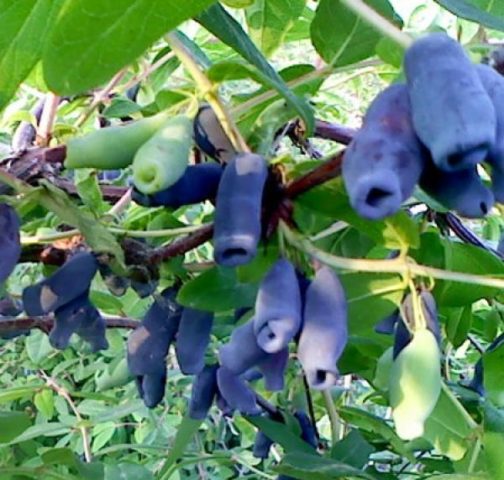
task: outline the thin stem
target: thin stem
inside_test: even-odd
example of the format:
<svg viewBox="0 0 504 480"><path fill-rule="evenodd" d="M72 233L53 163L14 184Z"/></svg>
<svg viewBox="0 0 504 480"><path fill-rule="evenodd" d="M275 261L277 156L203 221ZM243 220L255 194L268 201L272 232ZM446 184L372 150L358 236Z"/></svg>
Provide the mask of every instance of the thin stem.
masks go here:
<svg viewBox="0 0 504 480"><path fill-rule="evenodd" d="M108 230L112 233L126 236L134 238L146 238L169 237L183 235L195 232L210 224L205 224L201 225L191 225L172 229L154 230L149 230L145 231L141 230L134 230L124 229L119 227L107 226ZM63 232L58 232L44 235L24 236L21 239L21 245L28 245L44 243L51 243L55 241L70 238L81 234L77 228Z"/></svg>
<svg viewBox="0 0 504 480"><path fill-rule="evenodd" d="M46 97L43 110L41 115L36 137L37 137L37 144L44 147L48 145L51 139L53 126L55 121L57 109L60 102L60 97L52 92L49 92Z"/></svg>
<svg viewBox="0 0 504 480"><path fill-rule="evenodd" d="M482 444L481 438L477 438L475 443L473 453L472 451L470 462L468 466L468 472L469 474L473 473L478 458L481 450Z"/></svg>
<svg viewBox="0 0 504 480"><path fill-rule="evenodd" d="M327 411L329 416L331 429L331 435L332 447L340 440L340 429L341 421L337 412L329 388L322 391Z"/></svg>
<svg viewBox="0 0 504 480"><path fill-rule="evenodd" d="M49 388L53 389L57 394L65 399L74 413L78 421L81 425L79 428L80 429L83 441L83 447L85 460L88 464L92 462L92 457L90 445L90 440L88 431L86 427L82 425L83 421L83 420L79 412L68 391L57 383L53 378L48 376L45 372L41 370L40 375L46 382Z"/></svg>
<svg viewBox="0 0 504 480"><path fill-rule="evenodd" d="M75 127L77 128L81 127L89 118L94 111L103 100L107 98L124 76L127 70L123 69L118 72L102 90L96 93L90 105L86 111L76 120Z"/></svg>
<svg viewBox="0 0 504 480"><path fill-rule="evenodd" d="M246 152L250 151L245 141L238 130L229 113L223 105L215 91L214 85L200 68L187 49L173 33L169 33L166 37L168 43L181 62L193 78L202 92L205 99L211 106L224 131L235 148L239 151Z"/></svg>
<svg viewBox="0 0 504 480"><path fill-rule="evenodd" d="M476 430L478 427L478 425L458 400L446 384L442 381L441 386L443 391L450 399L465 419L468 426L471 430Z"/></svg>
<svg viewBox="0 0 504 480"><path fill-rule="evenodd" d="M132 78L125 84L121 86L122 90L126 91L130 88L146 79L150 75L161 67L171 59L175 57L174 51L170 51L148 67L141 73L137 75Z"/></svg>
<svg viewBox="0 0 504 480"><path fill-rule="evenodd" d="M362 0L341 0L344 5L367 23L384 35L388 37L400 45L405 49L411 45L412 41L411 37L400 30L392 23L390 21L379 14Z"/></svg>
<svg viewBox="0 0 504 480"><path fill-rule="evenodd" d="M466 274L468 273L450 271L417 264L405 257L398 257L394 259L382 260L357 259L341 257L330 254L314 246L311 242L289 228L285 223L281 222L280 226L287 241L301 250L323 263L336 268L365 272L388 273L396 273L407 277L414 276L427 277L464 283L468 283L496 288L499 289L504 289L504 279L482 275Z"/></svg>

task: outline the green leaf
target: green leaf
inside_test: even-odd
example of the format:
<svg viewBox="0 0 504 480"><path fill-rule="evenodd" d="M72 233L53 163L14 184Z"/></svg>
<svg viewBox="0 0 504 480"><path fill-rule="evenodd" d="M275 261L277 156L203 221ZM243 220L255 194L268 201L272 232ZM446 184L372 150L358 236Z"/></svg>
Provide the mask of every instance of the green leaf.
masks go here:
<svg viewBox="0 0 504 480"><path fill-rule="evenodd" d="M406 448L403 441L398 437L393 428L386 423L383 419L363 410L352 407L343 407L337 410L341 417L347 422L357 427L362 430L378 435L390 443L394 450L407 458L411 461L415 461L415 457Z"/></svg>
<svg viewBox="0 0 504 480"><path fill-rule="evenodd" d="M446 239L443 243L445 251L445 269L452 271L483 275L504 276L504 262L492 254L476 246L466 244L451 242ZM438 303L445 306L462 306L474 303L477 300L483 298L491 298L499 293L499 289L483 286L458 282L438 281L434 290L434 294Z"/></svg>
<svg viewBox="0 0 504 480"><path fill-rule="evenodd" d="M44 360L46 360L49 353L53 351L53 347L50 345L49 340L47 335L38 330L30 333L32 334L26 338L26 349L28 356L32 362L36 365L40 365Z"/></svg>
<svg viewBox="0 0 504 480"><path fill-rule="evenodd" d="M106 107L103 111L101 115L106 118L117 118L126 117L138 112L141 110L141 106L127 98L113 98L110 105Z"/></svg>
<svg viewBox="0 0 504 480"><path fill-rule="evenodd" d="M315 17L311 25L311 36L312 42L320 56L330 65L339 66L355 63L374 55L376 47L381 38L381 36L374 27L367 23L348 8L339 0L321 0L317 8ZM380 14L401 27L402 23L388 0L368 0L366 3Z"/></svg>
<svg viewBox="0 0 504 480"><path fill-rule="evenodd" d="M258 0L245 10L250 37L262 51L266 56L270 56L283 42L287 32L294 24L303 11L305 6L305 0Z"/></svg>
<svg viewBox="0 0 504 480"><path fill-rule="evenodd" d="M361 218L351 207L342 181L340 178L313 189L299 197L296 201L306 207L330 217L345 221L380 244L389 249L403 249L408 247L417 248L419 244L419 238L418 227L414 222L405 212L401 211L383 220L373 221Z"/></svg>
<svg viewBox="0 0 504 480"><path fill-rule="evenodd" d="M120 246L113 235L91 214L80 209L73 203L66 193L43 179L40 183L42 188L35 191L37 201L47 209L56 214L60 220L79 229L88 244L95 253L108 253L113 255L122 267L124 266L124 254Z"/></svg>
<svg viewBox="0 0 504 480"><path fill-rule="evenodd" d="M214 0L187 0L183 2L172 0L73 0L66 3L44 50L43 56L44 75L49 88L62 95L72 95L103 84L120 69L132 62L160 37L212 4Z"/></svg>
<svg viewBox="0 0 504 480"><path fill-rule="evenodd" d="M350 465L357 468L363 468L368 461L371 454L377 450L370 444L358 430L352 429L348 435L340 441L336 443L332 446L330 456L334 459L342 463Z"/></svg>
<svg viewBox="0 0 504 480"><path fill-rule="evenodd" d="M192 419L188 417L184 417L178 426L176 435L173 443L165 460L165 463L158 477L162 479L162 475L167 472L174 463L176 463L183 454L189 443L194 435L198 430L203 421Z"/></svg>
<svg viewBox="0 0 504 480"><path fill-rule="evenodd" d="M63 3L63 0L0 0L0 29L2 33L0 41L0 110L2 110L15 93L19 85L29 74L39 59L48 33Z"/></svg>
<svg viewBox="0 0 504 480"><path fill-rule="evenodd" d="M49 420L53 417L54 413L54 395L52 390L48 388L44 388L39 392L36 393L34 397L34 403L36 407L42 414L45 418Z"/></svg>
<svg viewBox="0 0 504 480"><path fill-rule="evenodd" d="M23 433L26 429L30 427L31 423L29 416L24 412L11 411L13 412L0 412L0 444L10 442Z"/></svg>
<svg viewBox="0 0 504 480"><path fill-rule="evenodd" d="M36 383L36 384L19 387L7 388L2 388L0 391L0 404L8 403L14 400L20 399L28 397L32 397L34 394L42 385L41 383Z"/></svg>
<svg viewBox="0 0 504 480"><path fill-rule="evenodd" d="M468 421L468 414L462 405L450 391L447 386L443 386L437 403L433 411L424 424L425 429L423 437L433 444L438 452L448 457L453 460L461 460L470 446L472 441L470 437L474 432Z"/></svg>
<svg viewBox="0 0 504 480"><path fill-rule="evenodd" d="M502 367L504 364L504 342L499 347L491 351L487 351L483 356L484 378L484 386L488 397L497 407L504 407L504 370Z"/></svg>
<svg viewBox="0 0 504 480"><path fill-rule="evenodd" d="M440 5L457 16L495 30L504 31L504 5L502 2L493 0L434 0Z"/></svg>
<svg viewBox="0 0 504 480"><path fill-rule="evenodd" d="M454 347L457 348L461 346L466 339L472 324L472 308L470 304L468 306L460 308L446 308L443 312L446 316L446 331L448 338Z"/></svg>
<svg viewBox="0 0 504 480"><path fill-rule="evenodd" d="M404 283L400 276L395 274L369 273L349 273L340 276L348 303L349 330L351 335L361 335L368 336L373 333L375 324L396 310L403 296L404 288Z"/></svg>
<svg viewBox="0 0 504 480"><path fill-rule="evenodd" d="M497 409L486 401L484 408L484 431L483 440L485 460L488 471L491 475L491 478L500 479L504 478L504 463L502 457L503 452L502 448L504 444L504 411Z"/></svg>
<svg viewBox="0 0 504 480"><path fill-rule="evenodd" d="M154 480L153 474L144 466L131 463L122 463L118 464L105 464L105 480Z"/></svg>
<svg viewBox="0 0 504 480"><path fill-rule="evenodd" d="M304 452L308 454L314 454L315 450L311 445L301 439L299 435L294 433L286 424L278 422L264 416L247 416L246 418L248 422L255 426L276 443L280 444L286 452Z"/></svg>
<svg viewBox="0 0 504 480"><path fill-rule="evenodd" d="M24 442L28 440L37 439L40 437L51 437L64 435L70 432L72 428L60 422L50 422L37 425L34 425L28 428L20 435L16 438L10 441L9 444L12 445Z"/></svg>
<svg viewBox="0 0 504 480"><path fill-rule="evenodd" d="M83 168L84 169L76 169L74 173L74 179L77 190L77 192L85 205L89 207L92 212L99 215L104 210L104 206L107 208L103 201L102 195L95 170Z"/></svg>
<svg viewBox="0 0 504 480"><path fill-rule="evenodd" d="M326 480L342 478L360 478L372 480L375 478L360 470L348 465L324 457L298 452L294 453L288 453L283 457L282 461L274 470L280 473L302 480Z"/></svg>
<svg viewBox="0 0 504 480"><path fill-rule="evenodd" d="M96 379L96 391L101 392L122 386L131 381L133 378L128 369L126 358L121 358L118 363L114 362L109 366L105 372Z"/></svg>
<svg viewBox="0 0 504 480"><path fill-rule="evenodd" d="M71 449L67 448L52 448L41 453L41 459L45 465L64 465L75 466L78 461L75 454Z"/></svg>
<svg viewBox="0 0 504 480"><path fill-rule="evenodd" d="M197 309L218 312L253 305L255 300L255 296L257 291L257 285L249 283L241 283L238 279L235 270L230 268L216 267L204 272L197 277L185 283L178 293L177 299L182 305Z"/></svg>
<svg viewBox="0 0 504 480"><path fill-rule="evenodd" d="M216 4L211 7L199 15L197 19L201 25L217 37L224 43L232 48L249 62L260 70L265 75L269 77L273 86L288 103L302 118L306 126L307 136L310 136L314 129L314 120L312 108L307 101L298 97L289 89L275 69L270 65L248 36L243 30L239 23L230 15L226 11L221 5Z"/></svg>

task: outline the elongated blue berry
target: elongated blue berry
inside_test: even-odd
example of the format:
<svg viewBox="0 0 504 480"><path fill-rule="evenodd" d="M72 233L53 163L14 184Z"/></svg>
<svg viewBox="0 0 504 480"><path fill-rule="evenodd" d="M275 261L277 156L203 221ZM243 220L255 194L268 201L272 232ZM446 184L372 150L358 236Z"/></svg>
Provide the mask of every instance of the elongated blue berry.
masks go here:
<svg viewBox="0 0 504 480"><path fill-rule="evenodd" d="M214 259L220 265L231 267L248 263L256 254L258 245L261 235L261 213L263 192L268 173L266 161L263 157L255 154L246 153L235 156L228 164L222 176L217 193L214 229Z"/></svg>
<svg viewBox="0 0 504 480"><path fill-rule="evenodd" d="M182 177L174 184L166 189L150 195L142 193L135 189L132 191L132 199L137 203L143 206L149 207L166 206L173 208L178 208L185 205L197 204L206 200L215 198L223 169L219 164L213 163L203 163L197 165L189 166Z"/></svg>
<svg viewBox="0 0 504 480"><path fill-rule="evenodd" d="M271 447L274 442L260 430L258 430L255 437L252 454L255 458L264 459L268 458Z"/></svg>
<svg viewBox="0 0 504 480"><path fill-rule="evenodd" d="M304 321L298 345L298 357L305 372L309 385L316 389L325 389L335 384L338 373L336 363L343 351L347 342L348 335L347 326L347 305L344 292L340 282L335 273L328 266L322 266L317 272L307 291L304 312Z"/></svg>
<svg viewBox="0 0 504 480"><path fill-rule="evenodd" d="M438 168L447 171L462 170L472 167L483 161L495 140L496 124L496 117L494 108L473 65L460 44L443 33L431 33L415 42L406 52L404 62L412 109L412 118L416 133L431 152L434 162Z"/></svg>
<svg viewBox="0 0 504 480"><path fill-rule="evenodd" d="M239 411L243 414L250 415L258 415L261 411L256 402L255 394L253 391L240 376L233 373L226 368L221 366L217 372L217 380L220 393L230 407Z"/></svg>
<svg viewBox="0 0 504 480"><path fill-rule="evenodd" d="M219 355L220 363L230 371L238 375L242 374L251 368L256 366L262 361L266 359L269 354L259 347L254 331L254 321L251 319L246 323L235 328L228 343L221 346L219 350Z"/></svg>
<svg viewBox="0 0 504 480"><path fill-rule="evenodd" d="M192 385L191 397L189 405L189 417L195 419L205 419L217 394L217 372L219 365L217 364L205 366L203 369L195 378Z"/></svg>
<svg viewBox="0 0 504 480"><path fill-rule="evenodd" d="M289 342L299 331L301 324L301 296L295 270L292 264L283 258L275 263L261 283L256 299L255 307L254 328L258 345L267 352L272 353L278 352L285 348Z"/></svg>
<svg viewBox="0 0 504 480"><path fill-rule="evenodd" d="M425 152L416 135L412 124L410 102L406 85L402 84L394 84L385 89L373 100L365 116L362 128L355 136L345 152L342 167L342 174L352 207L363 217L369 219L381 219L398 211L402 202L410 197L419 179L425 163Z"/></svg>
<svg viewBox="0 0 504 480"><path fill-rule="evenodd" d="M492 176L492 189L496 199L499 203L504 203L504 78L495 70L487 65L474 65L481 81L493 104L495 109L497 126L496 127L496 136L494 144L492 146L486 159L492 167L491 178Z"/></svg>
<svg viewBox="0 0 504 480"><path fill-rule="evenodd" d="M208 105L202 105L197 114L194 121L194 139L197 146L207 155L222 163L227 163L236 155L236 151L221 126L212 108Z"/></svg>
<svg viewBox="0 0 504 480"><path fill-rule="evenodd" d="M23 302L25 310L29 315L42 315L54 311L83 294L89 289L92 280L98 269L98 263L94 255L90 253L78 253L71 258L51 276L36 284L24 289L23 294Z"/></svg>
<svg viewBox="0 0 504 480"><path fill-rule="evenodd" d="M0 248L2 255L0 262L0 283L3 283L7 279L14 269L20 257L21 252L20 235L19 231L20 227L20 220L15 210L10 206L6 204L0 204Z"/></svg>
<svg viewBox="0 0 504 480"><path fill-rule="evenodd" d="M310 418L307 413L301 410L297 410L294 414L301 428L301 437L304 441L312 446L312 447L317 448L318 442L315 428Z"/></svg>
<svg viewBox="0 0 504 480"><path fill-rule="evenodd" d="M464 217L471 218L477 218L485 216L490 210L494 203L494 196L491 190L484 185L478 174L476 167L472 167L468 169L451 172L447 172L436 168L432 162L428 161L427 165L421 176L419 184L423 190L435 200L448 209L455 211Z"/></svg>
<svg viewBox="0 0 504 480"><path fill-rule="evenodd" d="M269 354L257 364L264 377L265 388L270 391L282 391L284 388L284 377L289 357L289 352L287 347L278 352Z"/></svg>
<svg viewBox="0 0 504 480"><path fill-rule="evenodd" d="M182 315L175 345L177 360L181 370L185 374L198 374L203 369L205 352L210 340L210 335L213 323L213 313L189 308L184 308Z"/></svg>
<svg viewBox="0 0 504 480"><path fill-rule="evenodd" d="M162 400L166 378L166 357L170 345L175 337L180 322L181 308L175 301L177 290L172 287L164 290L151 306L140 325L129 335L127 346L127 361L130 372L135 376L140 395L148 407L152 408Z"/></svg>

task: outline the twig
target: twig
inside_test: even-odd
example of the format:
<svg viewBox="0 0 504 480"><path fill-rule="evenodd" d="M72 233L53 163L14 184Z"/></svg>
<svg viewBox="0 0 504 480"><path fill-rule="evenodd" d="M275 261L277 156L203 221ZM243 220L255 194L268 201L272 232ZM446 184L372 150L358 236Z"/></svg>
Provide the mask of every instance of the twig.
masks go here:
<svg viewBox="0 0 504 480"><path fill-rule="evenodd" d="M40 375L45 381L49 388L53 389L58 395L65 399L74 413L80 426L78 427L81 432L83 443L84 456L87 463L92 463L92 458L89 434L87 428L83 425L83 421L82 417L79 412L68 391L63 387L58 384L55 379L49 376L42 370L39 371Z"/></svg>
<svg viewBox="0 0 504 480"><path fill-rule="evenodd" d="M127 69L123 69L115 74L108 84L100 91L95 94L93 99L87 110L76 120L75 127L77 128L81 127L88 119L97 107L106 99L121 80L126 73Z"/></svg>
<svg viewBox="0 0 504 480"><path fill-rule="evenodd" d="M337 412L329 388L322 391L327 411L329 416L331 428L331 441L333 447L340 439L340 427L341 421Z"/></svg>
<svg viewBox="0 0 504 480"><path fill-rule="evenodd" d="M456 215L450 212L444 213L436 213L436 219L441 218L447 224L457 237L466 243L476 246L485 250L504 260L504 255L488 246L482 241L469 229L468 229Z"/></svg>
<svg viewBox="0 0 504 480"><path fill-rule="evenodd" d="M51 92L47 94L45 101L44 106L36 134L37 144L45 148L49 143L52 137L52 132L60 99L61 97Z"/></svg>
<svg viewBox="0 0 504 480"><path fill-rule="evenodd" d="M306 399L308 407L308 411L314 430L317 441L320 446L320 435L316 424L316 420L311 392L305 373L303 372L302 376Z"/></svg>
<svg viewBox="0 0 504 480"><path fill-rule="evenodd" d="M158 248L153 251L150 256L150 261L153 263L158 263L183 254L202 244L211 239L213 232L213 224L207 224L200 228L196 231L189 235L180 239L176 240L167 246Z"/></svg>
<svg viewBox="0 0 504 480"><path fill-rule="evenodd" d="M122 88L126 91L130 88L146 79L150 75L161 67L171 59L175 57L174 51L170 51L160 58L155 62L148 67L141 73L135 76L128 81Z"/></svg>
<svg viewBox="0 0 504 480"><path fill-rule="evenodd" d="M316 120L315 127L315 136L324 139L331 140L344 145L348 145L356 134L358 130L353 128L347 127L346 126L321 120Z"/></svg>
<svg viewBox="0 0 504 480"><path fill-rule="evenodd" d="M250 150L233 121L229 113L223 105L215 91L214 85L212 83L200 68L196 61L192 57L190 53L178 38L172 32L166 37L169 44L173 51L198 85L205 99L211 106L224 131L237 151L246 152Z"/></svg>
<svg viewBox="0 0 504 480"><path fill-rule="evenodd" d="M285 196L291 199L295 198L313 188L341 175L341 168L343 152L339 152L339 153L313 170L296 179L286 186L285 191Z"/></svg>
<svg viewBox="0 0 504 480"><path fill-rule="evenodd" d="M284 223L279 223L283 234L289 243L323 263L336 268L347 270L366 272L387 273L395 273L400 274L408 278L415 276L426 277L485 286L492 287L498 289L504 289L504 279L482 275L477 275L445 270L418 264L407 258L399 257L393 259L381 260L357 259L336 256L328 253L314 246L311 242L292 230Z"/></svg>

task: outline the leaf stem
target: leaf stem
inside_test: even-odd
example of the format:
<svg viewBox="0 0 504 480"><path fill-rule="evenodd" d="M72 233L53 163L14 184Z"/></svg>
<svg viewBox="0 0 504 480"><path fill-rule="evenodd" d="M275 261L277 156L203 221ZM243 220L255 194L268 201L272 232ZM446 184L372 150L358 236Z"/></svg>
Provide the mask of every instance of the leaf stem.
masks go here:
<svg viewBox="0 0 504 480"><path fill-rule="evenodd" d="M382 16L362 0L340 0L348 9L353 11L358 16L377 30L382 34L391 39L400 45L405 49L409 47L412 42L412 38L403 32L387 19Z"/></svg>
<svg viewBox="0 0 504 480"><path fill-rule="evenodd" d="M422 265L415 263L406 257L398 257L394 259L384 260L355 259L336 256L328 253L314 246L311 242L289 228L285 223L281 222L279 226L288 242L323 263L336 268L365 272L390 273L397 273L407 277L412 276L429 277L439 279L485 286L500 289L504 289L504 279L482 275L478 275L461 272L450 271Z"/></svg>
<svg viewBox="0 0 504 480"><path fill-rule="evenodd" d="M190 74L201 90L205 99L211 106L224 131L229 138L234 147L239 151L246 152L250 150L237 128L229 113L223 105L215 91L215 87L199 66L190 53L173 32L166 35L166 39L173 51Z"/></svg>

